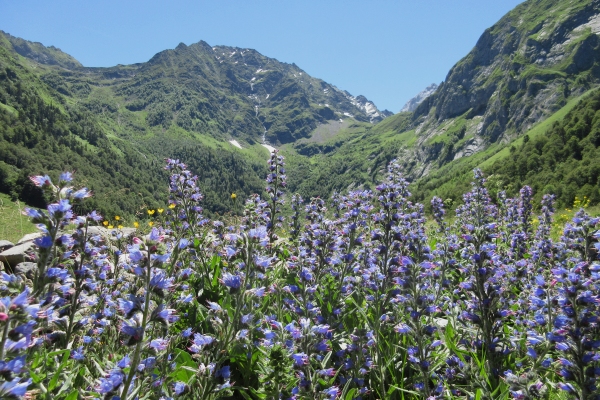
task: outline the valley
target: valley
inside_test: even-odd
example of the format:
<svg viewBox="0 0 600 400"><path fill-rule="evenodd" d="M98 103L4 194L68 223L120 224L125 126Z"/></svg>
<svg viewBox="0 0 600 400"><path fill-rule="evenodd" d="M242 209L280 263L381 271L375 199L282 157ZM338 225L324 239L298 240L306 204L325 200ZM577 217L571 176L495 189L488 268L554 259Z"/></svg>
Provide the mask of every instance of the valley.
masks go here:
<svg viewBox="0 0 600 400"><path fill-rule="evenodd" d="M307 74L297 65L282 63L252 50L200 42L163 51L144 63L103 68L86 67L58 49L0 33L0 102L3 131L0 156L0 191L35 206L45 202L27 182L27 176L44 171L72 169L84 172L97 195L92 205L102 211L135 215L138 203L157 207L159 200L154 194L166 178L159 173L147 171L169 157L185 159L201 175L207 213L241 212L241 205L224 205L222 200L234 192L244 196L260 192L265 159L271 149L277 148L288 158L289 188L307 198L355 188L372 189L390 160L398 159L416 197L426 203L435 194L459 203L471 170L477 166L492 173L499 163L513 163L511 149L520 147L524 136L545 135L552 121L559 123L578 102L600 85L600 43L598 36L600 8L596 2L587 0L567 2L544 1L524 2L483 33L475 47L449 71L446 81L432 86L409 103L411 111L395 113L380 110L364 96L354 95ZM571 204L575 196L587 196L598 202L598 182L593 179L571 185L569 195L560 195L561 205ZM540 197L552 178L548 175L535 193ZM509 191L517 190L498 177L498 184ZM114 193L136 193L134 202ZM35 120L29 111L47 107ZM590 133L594 121L588 121L585 129Z"/></svg>

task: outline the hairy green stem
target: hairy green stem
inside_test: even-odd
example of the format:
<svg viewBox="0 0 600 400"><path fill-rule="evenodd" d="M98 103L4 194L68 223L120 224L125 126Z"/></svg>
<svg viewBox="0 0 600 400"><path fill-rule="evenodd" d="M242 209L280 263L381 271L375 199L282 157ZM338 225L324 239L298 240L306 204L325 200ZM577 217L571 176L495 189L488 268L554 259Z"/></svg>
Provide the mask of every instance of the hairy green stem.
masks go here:
<svg viewBox="0 0 600 400"><path fill-rule="evenodd" d="M126 380L121 397L122 400L127 400L128 390L137 369L137 365L139 364L142 344L144 339L144 335L146 327L149 309L150 297L150 280L151 268L150 253L148 255L146 271L145 292L145 301L142 320L140 338L136 346L129 373Z"/></svg>

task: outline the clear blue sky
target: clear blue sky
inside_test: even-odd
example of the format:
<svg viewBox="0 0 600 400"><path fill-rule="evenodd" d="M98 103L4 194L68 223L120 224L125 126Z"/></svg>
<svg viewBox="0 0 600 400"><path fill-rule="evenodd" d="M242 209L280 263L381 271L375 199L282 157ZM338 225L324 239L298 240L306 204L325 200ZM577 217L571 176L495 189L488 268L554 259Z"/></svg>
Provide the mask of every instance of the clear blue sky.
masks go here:
<svg viewBox="0 0 600 400"><path fill-rule="evenodd" d="M378 108L398 112L403 104L431 83L443 82L449 69L472 49L480 35L523 0L371 0L367 1L343 0L188 0L134 0L56 0L0 0L0 29L15 36L57 47L73 56L86 66L108 66L148 61L156 52L175 47L181 42L190 44L203 40L212 45L227 45L254 49L267 56L289 63L295 63L307 72L355 95L361 94L374 101Z"/></svg>

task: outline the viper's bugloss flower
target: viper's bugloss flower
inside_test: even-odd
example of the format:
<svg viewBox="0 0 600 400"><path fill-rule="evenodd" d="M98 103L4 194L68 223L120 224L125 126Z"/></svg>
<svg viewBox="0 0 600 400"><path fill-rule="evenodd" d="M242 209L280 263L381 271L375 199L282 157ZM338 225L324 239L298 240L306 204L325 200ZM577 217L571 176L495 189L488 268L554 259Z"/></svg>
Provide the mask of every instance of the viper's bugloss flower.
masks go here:
<svg viewBox="0 0 600 400"><path fill-rule="evenodd" d="M71 172L67 171L62 173L61 173L59 177L59 182L69 183L70 182L73 180L73 176Z"/></svg>
<svg viewBox="0 0 600 400"><path fill-rule="evenodd" d="M47 209L48 209L49 214L54 216L57 213L65 213L71 209L71 205L67 199L63 199L56 203L50 204Z"/></svg>
<svg viewBox="0 0 600 400"><path fill-rule="evenodd" d="M294 362L294 366L298 368L308 364L308 356L304 353L296 353L291 356Z"/></svg>
<svg viewBox="0 0 600 400"><path fill-rule="evenodd" d="M78 361L83 361L85 358L83 350L83 346L81 346L75 350L71 350L71 358Z"/></svg>
<svg viewBox="0 0 600 400"><path fill-rule="evenodd" d="M51 186L52 184L50 177L48 175L44 175L42 176L31 176L30 179L37 187L44 187Z"/></svg>
<svg viewBox="0 0 600 400"><path fill-rule="evenodd" d="M168 346L169 342L167 339L162 338L152 339L149 345L149 347L150 347L157 351L161 351L165 350Z"/></svg>
<svg viewBox="0 0 600 400"><path fill-rule="evenodd" d="M25 395L29 386L32 382L32 379L22 380L21 378L17 377L12 380L3 382L0 386L0 394L4 398L10 399L11 398L20 398Z"/></svg>
<svg viewBox="0 0 600 400"><path fill-rule="evenodd" d="M242 282L241 277L238 275L234 275L230 273L226 272L225 271L222 276L221 282L232 291L236 291L240 289Z"/></svg>
<svg viewBox="0 0 600 400"><path fill-rule="evenodd" d="M93 194L90 190L86 188L83 188L73 192L71 196L75 199L80 200L91 197ZM117 216L115 219L118 220Z"/></svg>
<svg viewBox="0 0 600 400"><path fill-rule="evenodd" d="M41 236L43 237L39 237L34 240L34 244L39 247L42 248L46 249L52 247L53 243L52 238L49 236Z"/></svg>
<svg viewBox="0 0 600 400"><path fill-rule="evenodd" d="M113 370L109 372L108 376L99 379L100 382L96 389L100 394L106 394L114 392L123 382L126 376L119 370Z"/></svg>
<svg viewBox="0 0 600 400"><path fill-rule="evenodd" d="M214 338L210 336L206 335L198 334L194 334L193 342L189 349L192 352L197 353L203 350L204 347L208 346L214 342Z"/></svg>
<svg viewBox="0 0 600 400"><path fill-rule="evenodd" d="M34 221L38 221L43 219L44 218L44 214L40 211L36 209L28 208L30 207L25 207L23 213L23 215L25 215L33 219Z"/></svg>
<svg viewBox="0 0 600 400"><path fill-rule="evenodd" d="M187 385L183 382L175 382L173 385L173 389L176 395L180 395L183 394L186 390L187 389Z"/></svg>

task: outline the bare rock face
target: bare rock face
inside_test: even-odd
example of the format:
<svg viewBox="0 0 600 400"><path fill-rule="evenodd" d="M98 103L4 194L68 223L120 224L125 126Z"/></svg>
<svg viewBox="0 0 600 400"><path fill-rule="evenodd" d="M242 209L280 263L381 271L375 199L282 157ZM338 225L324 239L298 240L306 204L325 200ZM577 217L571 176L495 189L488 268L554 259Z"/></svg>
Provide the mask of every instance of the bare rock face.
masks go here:
<svg viewBox="0 0 600 400"><path fill-rule="evenodd" d="M30 261L34 259L33 255L35 248L35 246L32 239L31 241L26 241L8 249L0 253L0 261L7 265L12 269L17 266L17 264Z"/></svg>
<svg viewBox="0 0 600 400"><path fill-rule="evenodd" d="M505 142L523 133L564 106L568 100L600 84L600 0L580 0L567 2L558 0L525 1L484 32L471 52L454 66L434 93L419 99L414 111L412 124L420 135L412 153L406 155L406 173L413 178L417 178L443 163L484 150L494 142ZM412 106L407 103L407 110Z"/></svg>
<svg viewBox="0 0 600 400"><path fill-rule="evenodd" d="M434 93L437 89L439 85L433 83L430 85L414 97L407 102L399 112L413 112L417 107L420 104L428 97Z"/></svg>
<svg viewBox="0 0 600 400"><path fill-rule="evenodd" d="M8 249L12 247L14 247L14 245L12 242L5 240L0 240L0 252Z"/></svg>

